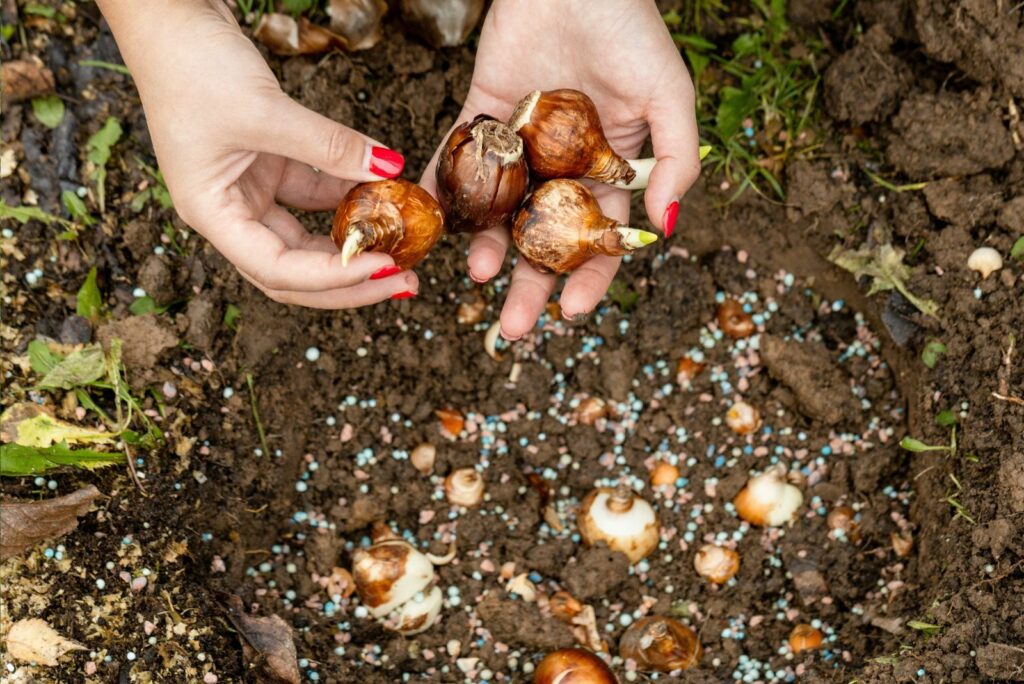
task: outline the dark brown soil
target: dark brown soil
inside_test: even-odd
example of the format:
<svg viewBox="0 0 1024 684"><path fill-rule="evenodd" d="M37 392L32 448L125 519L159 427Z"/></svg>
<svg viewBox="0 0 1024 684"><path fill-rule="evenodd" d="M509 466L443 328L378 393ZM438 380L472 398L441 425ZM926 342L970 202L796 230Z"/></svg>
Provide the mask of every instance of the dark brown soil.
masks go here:
<svg viewBox="0 0 1024 684"><path fill-rule="evenodd" d="M824 78L825 147L787 167L784 205L747 193L727 207L713 177L686 196L677 237L625 263L619 277L639 297L628 312L608 299L590 321L573 327L550 315L495 362L483 350L483 335L500 311L508 276L480 289L467 278L462 240L442 242L422 266L419 297L354 311L320 312L276 305L248 285L210 246L156 204L135 215L128 205L146 177L134 157L154 163L138 98L124 75L77 65L80 59L118 60L115 46L92 6L78 5L71 35L43 25L2 55L36 53L54 69L61 94L81 93L56 131L41 127L26 104L6 107L2 134L19 164L0 192L10 205L34 190L41 206L57 212L60 189L81 184L84 142L109 114L120 118L126 133L110 165L108 219L71 242L54 240L55 229L32 221L4 240L6 402L25 395L34 378L16 358L37 335L70 342L124 338L129 378L169 437L167 446L138 456L147 497L121 472L55 474L58 494L92 482L108 497L47 555L40 549L0 566L4 608L9 618L40 617L87 647L51 669L11 663L12 681L244 681L242 648L227 616L227 594L238 594L252 614L279 614L293 627L302 676L323 682L522 681L547 650L575 644L574 633L540 606L508 595L501 573L526 573L543 596L563 588L591 607L612 653L627 624L644 614L672 614L698 631L705 654L691 681L959 682L1024 680L1024 407L991 395L1024 395L1024 267L1007 256L1024 229L1023 12L1015 3L979 0L954 11L950 2L850 2L833 21L837 3L792 3L800 29L828 37L832 52ZM307 105L403 150L413 179L457 114L472 71L472 48L432 51L389 24L388 39L369 52L271 61L287 91ZM335 601L324 588L333 567L345 567L378 519L435 554L457 540L458 560L438 570L446 603L440 623L414 638L399 637L363 615L355 597ZM664 543L648 560L631 568L623 555L579 543L574 510L588 491L624 478L657 507ZM749 475L779 461L805 475L805 504L792 527L761 531L738 520L730 502ZM825 258L836 245L850 248L881 240L907 251L911 291L940 305L941 321L919 315L900 294L874 294ZM743 558L737 578L721 588L706 584L692 571L695 550L708 541L733 546ZM478 465L489 499L468 512L447 506L440 486L447 472ZM97 330L75 316L74 293L94 264L112 317ZM757 318L759 335L736 343L716 330L717 300L739 297ZM897 445L906 434L935 445L950 439L934 416L947 408L959 416L957 453L908 453ZM727 408L740 397L760 409L764 428L741 438L722 423ZM971 250L984 244L1000 250L1006 266L983 281L965 265ZM826 635L822 650L792 655L785 647L790 630L806 621ZM574 409L590 395L610 401L610 417L592 426L577 423ZM683 478L675 487L652 491L648 472L662 460L678 464ZM830 535L826 515L843 503L857 510L856 533ZM708 367L687 387L675 383L676 362L685 355L702 355ZM426 440L438 448L433 476L419 475L407 454ZM434 411L458 408L468 421L454 440L442 435ZM138 286L169 310L135 318L127 310ZM29 478L4 481L5 493L30 499L54 494ZM480 297L487 303L481 323L458 324L457 305ZM58 396L28 393L73 420L75 404ZM933 339L947 345L934 368L924 366L919 353ZM909 558L895 554L890 536L901 532L914 538ZM899 185L929 181L923 189L893 191L876 184L869 172ZM266 442L261 445L246 381L250 375ZM237 332L222 323L229 305L241 310ZM616 659L613 667L628 681L647 681ZM136 592L124 580L146 574L148 584ZM326 233L329 215L304 217ZM24 276L38 267L45 274L33 288ZM179 249L172 249L163 229L169 222Z"/></svg>

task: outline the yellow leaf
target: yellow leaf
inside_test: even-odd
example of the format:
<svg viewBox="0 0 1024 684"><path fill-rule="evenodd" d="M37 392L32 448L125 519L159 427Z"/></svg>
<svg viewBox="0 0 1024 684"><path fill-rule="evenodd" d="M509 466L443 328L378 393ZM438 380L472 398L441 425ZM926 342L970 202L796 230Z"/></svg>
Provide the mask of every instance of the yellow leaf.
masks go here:
<svg viewBox="0 0 1024 684"><path fill-rule="evenodd" d="M102 432L80 427L59 419L49 414L39 405L29 402L23 402L10 406L0 417L0 437L6 442L12 442L23 446L44 448L64 442L69 443L110 443L115 436L108 432Z"/></svg>

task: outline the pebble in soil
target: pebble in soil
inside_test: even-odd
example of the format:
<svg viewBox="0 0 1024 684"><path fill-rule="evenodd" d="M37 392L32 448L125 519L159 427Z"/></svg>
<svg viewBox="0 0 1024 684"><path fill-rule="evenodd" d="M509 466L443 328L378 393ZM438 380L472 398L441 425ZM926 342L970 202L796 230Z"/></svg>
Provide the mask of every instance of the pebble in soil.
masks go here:
<svg viewBox="0 0 1024 684"><path fill-rule="evenodd" d="M247 584L266 609L288 615L308 638L331 633L335 650L301 664L310 680L374 674L391 681L441 677L453 681L515 681L530 672L545 650L573 644L572 632L539 607L506 590L507 579L524 572L541 596L566 588L595 609L599 634L612 649L629 624L647 614L671 614L698 630L706 652L700 667L722 681L794 681L817 659L816 668L838 668L852 659L843 642L856 638L863 622L884 620L887 600L900 589L902 564L887 546L890 532L908 528L909 483L882 483L886 461L900 454L893 437L904 415L873 331L841 301L826 301L787 272L759 276L744 252L723 254L737 276L713 295L716 304L735 297L757 327L752 336L736 339L722 333L713 317L687 338L693 343L647 361L608 352L605 335L568 326L546 313L531 336L504 352L516 355L512 375L538 374L548 382L549 405L530 409L516 397L512 380L504 411L486 415L464 405L465 424L455 438L431 430L439 459L431 476L419 475L407 461L420 426L409 416L383 410L374 397L339 396L335 412L316 421L322 443L341 441L342 449L306 454L284 533L266 557L246 568ZM327 595L332 567L347 567L354 548L369 544L367 525L377 519L403 522L395 530L421 549L442 555L453 538L458 544L458 560L437 570L446 605L439 624L409 640L381 629L355 596ZM631 566L622 555L582 547L573 516L580 501L593 486L627 482L657 508L663 538L653 555ZM805 502L792 526L760 530L738 519L731 500L750 474L777 462L804 476ZM781 375L792 387L772 379L759 350L765 335L819 352L822 374L842 375L845 386L828 385L824 405L843 406L841 415L813 420L806 417L807 381ZM695 550L707 542L728 546L742 555L740 573L720 587L702 581L692 569ZM478 468L488 485L483 504L471 509L448 506L442 486L447 471L468 465ZM590 425L579 424L581 375L597 372L607 393L607 415ZM760 409L762 426L741 437L723 423L728 406L741 399ZM808 623L825 634L821 649L792 655L785 639L797 623ZM595 316L596 329L627 337L632 317L604 307ZM826 515L843 503L854 507L857 535L828 529ZM679 480L653 489L649 473L661 461L679 467ZM706 366L692 381L677 385L675 365L682 355ZM610 662L628 682L642 676L614 654ZM542 513L537 481L548 483L552 509ZM854 455L872 454L876 466L851 468ZM375 436L369 445L355 438L356 427ZM210 571L224 572L224 561L217 555ZM426 329L421 338L428 351L433 335Z"/></svg>

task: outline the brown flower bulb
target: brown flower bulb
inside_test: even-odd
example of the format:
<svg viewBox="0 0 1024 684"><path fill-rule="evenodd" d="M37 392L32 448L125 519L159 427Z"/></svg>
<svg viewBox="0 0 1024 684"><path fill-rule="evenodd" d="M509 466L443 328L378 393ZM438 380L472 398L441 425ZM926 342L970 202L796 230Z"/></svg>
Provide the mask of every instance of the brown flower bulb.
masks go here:
<svg viewBox="0 0 1024 684"><path fill-rule="evenodd" d="M678 467L662 460L656 465L652 471L650 479L652 485L656 487L674 485L680 476L680 471Z"/></svg>
<svg viewBox="0 0 1024 684"><path fill-rule="evenodd" d="M740 566L740 557L738 553L731 549L710 544L706 544L697 551L694 560L694 568L700 576L715 584L723 584L736 575Z"/></svg>
<svg viewBox="0 0 1024 684"><path fill-rule="evenodd" d="M821 631L808 624L798 624L794 628L788 638L788 643L793 653L795 654L805 650L813 650L817 649L821 646L823 639Z"/></svg>
<svg viewBox="0 0 1024 684"><path fill-rule="evenodd" d="M534 673L533 684L618 684L618 681L611 669L599 657L588 651L580 648L566 648L551 652L540 662Z"/></svg>
<svg viewBox="0 0 1024 684"><path fill-rule="evenodd" d="M583 605L574 597L566 591L557 591L549 597L548 604L552 615L561 621L571 625L573 619L583 611Z"/></svg>
<svg viewBox="0 0 1024 684"><path fill-rule="evenodd" d="M396 266L404 270L409 269L425 257L443 233L443 215L439 205L427 192L417 185L400 179L369 182L357 185L348 192L336 211L331 237L341 251L344 266L355 256L366 251L386 252L394 259Z"/></svg>
<svg viewBox="0 0 1024 684"><path fill-rule="evenodd" d="M519 253L535 268L543 272L564 273L574 270L592 257L599 254L617 256L626 254L655 241L658 236L647 231L626 227L603 215L596 200L588 189L574 180L558 179L544 182L529 196L515 217L512 234Z"/></svg>
<svg viewBox="0 0 1024 684"><path fill-rule="evenodd" d="M330 0L325 10L330 18L331 29L345 39L349 50L362 50L372 48L382 38L382 20L388 9L387 1L383 0Z"/></svg>
<svg viewBox="0 0 1024 684"><path fill-rule="evenodd" d="M702 654L702 647L695 633L689 628L677 621L663 616L643 617L631 625L622 636L619 646L621 658L634 660L640 670L667 672L691 668L697 664Z"/></svg>
<svg viewBox="0 0 1024 684"><path fill-rule="evenodd" d="M614 152L606 139L595 104L586 94L572 89L562 89L550 91L534 91L520 101L510 118L509 126L524 139L530 169L536 177L542 179L565 178L586 178L630 189L645 189L654 159L627 160Z"/></svg>
<svg viewBox="0 0 1024 684"><path fill-rule="evenodd" d="M267 12L263 14L254 32L253 37L268 47L271 52L277 55L288 56L323 53L336 48L343 49L348 47L347 42L344 38L321 26L314 24L303 17L297 20L287 14Z"/></svg>
<svg viewBox="0 0 1024 684"><path fill-rule="evenodd" d="M525 196L528 187L529 173L523 151L522 139L507 126L487 115L478 115L473 121L462 124L455 129L442 147L436 170L438 196L451 232L475 232L497 225L508 223Z"/></svg>
<svg viewBox="0 0 1024 684"><path fill-rule="evenodd" d="M401 15L412 30L435 48L459 46L463 43L479 21L484 5L484 0L401 0Z"/></svg>
<svg viewBox="0 0 1024 684"><path fill-rule="evenodd" d="M717 319L719 327L724 333L734 339L746 338L755 332L756 326L753 322L751 315L743 311L743 306L737 299L728 298L717 309Z"/></svg>

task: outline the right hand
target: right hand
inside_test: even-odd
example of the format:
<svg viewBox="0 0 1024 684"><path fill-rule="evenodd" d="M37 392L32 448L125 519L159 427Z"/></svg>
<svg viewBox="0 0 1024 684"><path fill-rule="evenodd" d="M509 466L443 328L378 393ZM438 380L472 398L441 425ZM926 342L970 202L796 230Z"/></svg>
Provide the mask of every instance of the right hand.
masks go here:
<svg viewBox="0 0 1024 684"><path fill-rule="evenodd" d="M284 93L256 48L243 34L224 2L201 0L152 3L135 0L100 0L99 4L111 26L126 63L138 87L159 165L180 218L208 239L250 281L275 301L327 309L348 308L371 304L399 295L409 296L418 290L418 279L413 272L400 272L387 254L365 253L342 267L339 252L327 235L311 235L284 206L307 210L333 210L352 184L398 176L404 165L403 157L365 136L301 106Z"/></svg>

